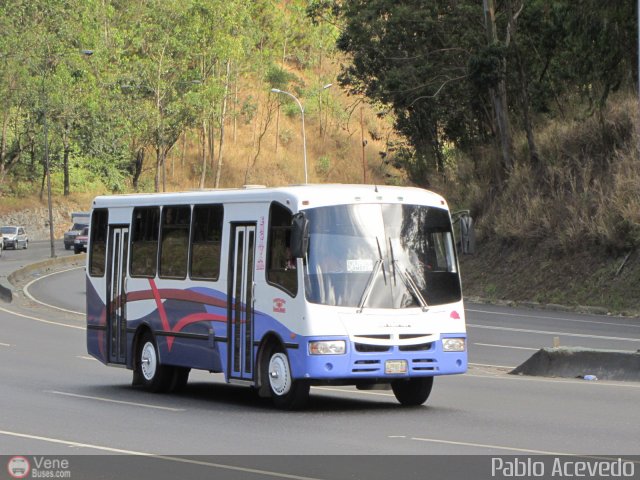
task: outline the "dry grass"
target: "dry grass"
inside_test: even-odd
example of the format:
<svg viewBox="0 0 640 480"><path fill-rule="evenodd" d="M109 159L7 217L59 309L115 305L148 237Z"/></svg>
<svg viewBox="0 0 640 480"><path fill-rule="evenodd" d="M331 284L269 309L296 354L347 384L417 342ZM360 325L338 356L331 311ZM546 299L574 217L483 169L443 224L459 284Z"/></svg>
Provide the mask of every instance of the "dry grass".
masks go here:
<svg viewBox="0 0 640 480"><path fill-rule="evenodd" d="M568 121L553 121L537 132L536 138L541 157L540 166L532 166L522 153L504 189L498 194L492 184L493 173L490 165L496 165L495 153L486 155L489 160L484 168L467 189L465 199L481 217L480 228L482 236L508 243L533 244L554 251L567 251L578 246L605 250L615 253L640 246L640 170L638 162L638 136L634 127L637 123L637 106L633 95L614 99L601 117L596 116ZM526 145L521 138L518 151L526 152Z"/></svg>
<svg viewBox="0 0 640 480"><path fill-rule="evenodd" d="M238 187L246 184L258 184L272 186L304 183L304 154L300 114L286 115L284 106L280 112L278 141L276 146L276 123L274 117L267 123L267 103L263 102L258 108L251 123L237 122L237 129L234 136L234 125L231 119L226 122L223 149L223 164L220 177L220 188ZM347 97L334 86L326 95L332 95L333 115L323 119L323 128L321 134L318 113L312 111L305 116L308 183L363 183L363 155L359 114L348 115L353 98ZM394 139L391 125L385 119L378 119L370 107L365 107L364 119L366 183L406 183L404 175L391 166L390 156L383 162L381 153L387 150L387 139ZM200 142L195 134L190 133L183 162L181 145L177 145L167 159L167 191L198 189L202 170ZM147 156L146 166L141 182L145 191L153 190L154 158ZM214 165L208 164L205 184L205 188L212 188L215 184L215 175L218 158L218 144L216 140Z"/></svg>

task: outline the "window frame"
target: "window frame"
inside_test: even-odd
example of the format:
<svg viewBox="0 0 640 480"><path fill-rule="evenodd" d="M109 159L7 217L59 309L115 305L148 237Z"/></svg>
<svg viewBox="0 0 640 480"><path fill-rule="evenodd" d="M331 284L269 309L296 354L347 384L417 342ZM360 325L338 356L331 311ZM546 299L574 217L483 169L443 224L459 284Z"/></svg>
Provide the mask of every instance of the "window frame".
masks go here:
<svg viewBox="0 0 640 480"><path fill-rule="evenodd" d="M281 203L276 201L272 201L269 206L269 218L267 240L266 268L264 272L266 284L277 288L288 294L291 298L296 298L300 290L300 276L297 268L292 269L295 273L295 290L290 290L284 285L276 281L269 278L272 271L281 271L279 270L273 270L271 265L272 259L272 246L274 226L273 223L273 212L274 208L279 208L287 212L290 217L293 217L293 212L287 207ZM290 241L291 227L290 221L288 225L279 226L276 228L285 230L288 228ZM286 271L286 269L281 269L282 271ZM297 258L293 260L297 262Z"/></svg>
<svg viewBox="0 0 640 480"><path fill-rule="evenodd" d="M215 282L219 280L222 267L222 247L224 236L224 219L225 209L223 203L202 203L202 204L194 204L191 212L191 230L189 240L189 249L188 272L189 278L193 280ZM206 208L219 210L220 215L219 220L219 225L215 225L215 227L219 227L219 244L217 260L217 267L214 272L214 276L210 277L202 276L193 274L193 264L194 240L196 233L195 223L197 218L196 213L196 209L208 209ZM198 242L198 244L203 243L207 243L205 242Z"/></svg>
<svg viewBox="0 0 640 480"><path fill-rule="evenodd" d="M93 210L90 223L89 233L88 256L89 254L88 265L88 273L91 278L102 278L105 276L107 269L107 253L109 229L109 208L100 208ZM104 263L102 266L102 273L98 274L94 273L94 265L95 251L96 245L104 244ZM106 213L106 220L102 225L104 229L104 242L96 242L95 236L97 235L100 230L93 222L97 222L97 215L101 215Z"/></svg>
<svg viewBox="0 0 640 480"><path fill-rule="evenodd" d="M159 251L160 235L161 213L161 207L157 205L153 205L149 206L142 206L134 207L132 211L131 224L131 230L129 242L130 242L129 263L128 261L129 274L131 278L156 278L158 274L159 264ZM138 274L134 273L133 265L135 256L135 243L134 239L137 232L135 218L136 212L142 210L154 210L154 208L157 212L158 223L157 221L156 238L155 263L153 275L145 274Z"/></svg>
<svg viewBox="0 0 640 480"><path fill-rule="evenodd" d="M179 204L177 205L163 205L161 209L159 227L158 250L157 274L158 278L164 279L185 280L189 272L190 244L192 217L192 205ZM164 242L167 232L174 231L182 231L186 229L186 258L184 258L184 268L179 275L170 275L163 272L163 265L166 259L163 258L165 246ZM188 210L188 221L185 223L178 223L166 224L166 215L171 209L182 210ZM177 215L178 219L181 216Z"/></svg>

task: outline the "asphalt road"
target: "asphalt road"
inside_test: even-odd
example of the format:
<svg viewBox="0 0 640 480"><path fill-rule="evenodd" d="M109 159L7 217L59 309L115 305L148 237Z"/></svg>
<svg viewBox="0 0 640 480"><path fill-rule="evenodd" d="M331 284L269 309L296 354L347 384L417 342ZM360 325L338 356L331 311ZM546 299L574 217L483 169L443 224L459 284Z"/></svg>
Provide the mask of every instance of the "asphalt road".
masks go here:
<svg viewBox="0 0 640 480"><path fill-rule="evenodd" d="M466 304L467 327L469 332L469 356L471 362L480 365L500 366L512 368L522 363L542 347L552 347L556 338L564 346L630 351L637 351L640 347L640 319L634 318L613 317L495 306L478 304ZM82 315L85 311L85 284L83 268L72 268L55 274L36 279L28 286L28 292L35 298L47 304Z"/></svg>
<svg viewBox="0 0 640 480"><path fill-rule="evenodd" d="M516 366L542 346L550 346L558 336L562 344L629 350L640 349L640 324L639 320L471 305L467 305L471 369L466 375L436 378L432 395L424 407L402 409L390 392L362 392L349 388L313 388L310 405L306 411L285 413L273 409L268 401L257 399L248 388L224 384L221 376L195 371L184 394L155 395L130 387L131 371L106 367L86 355L83 316L26 301L0 305L0 454L59 455L128 453L170 456L153 464L165 473L182 461L176 455L226 455L213 461L193 461L188 466L204 469L210 477L229 478L339 478L388 478L392 467L398 478L427 478L422 470L410 469L411 459L386 455L417 455L419 460L434 455L587 455L612 457L636 455L640 452L640 384L632 383L518 377L507 375L503 369L485 366ZM29 285L29 293L39 301L82 312L83 270L77 269L40 279ZM259 457L255 455L314 455L310 457ZM3 275L8 261L3 254L0 265ZM316 455L347 455L351 457L320 457ZM480 472L473 478L491 478Z"/></svg>

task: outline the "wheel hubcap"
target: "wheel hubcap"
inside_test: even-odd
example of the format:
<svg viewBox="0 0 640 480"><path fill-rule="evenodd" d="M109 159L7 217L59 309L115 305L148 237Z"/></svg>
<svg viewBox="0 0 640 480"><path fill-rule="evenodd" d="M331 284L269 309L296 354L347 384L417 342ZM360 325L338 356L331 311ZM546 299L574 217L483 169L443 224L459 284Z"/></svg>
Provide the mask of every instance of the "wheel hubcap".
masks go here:
<svg viewBox="0 0 640 480"><path fill-rule="evenodd" d="M291 385L291 377L287 357L282 353L276 353L271 358L269 364L269 382L272 390L276 395L281 396L286 394L289 392Z"/></svg>
<svg viewBox="0 0 640 480"><path fill-rule="evenodd" d="M151 381L154 377L157 365L157 359L154 346L151 342L147 342L143 347L141 355L141 369L143 376L147 381Z"/></svg>

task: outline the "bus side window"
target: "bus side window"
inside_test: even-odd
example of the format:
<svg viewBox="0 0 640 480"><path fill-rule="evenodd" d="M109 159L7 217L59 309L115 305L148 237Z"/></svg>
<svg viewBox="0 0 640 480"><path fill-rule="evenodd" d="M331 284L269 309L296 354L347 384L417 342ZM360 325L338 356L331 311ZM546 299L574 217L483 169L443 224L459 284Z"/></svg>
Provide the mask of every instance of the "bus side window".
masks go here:
<svg viewBox="0 0 640 480"><path fill-rule="evenodd" d="M106 247L107 240L108 218L108 209L95 209L92 216L90 232L91 238L89 243L90 247L89 256L90 256L89 265L89 272L92 277L102 277L105 273Z"/></svg>
<svg viewBox="0 0 640 480"><path fill-rule="evenodd" d="M209 280L218 281L220 270L221 247L224 210L222 205L196 205L193 210L192 227L191 254L190 274L192 279Z"/></svg>
<svg viewBox="0 0 640 480"><path fill-rule="evenodd" d="M189 233L191 210L190 206L165 206L162 211L161 246L159 272L160 278L177 278L186 279L189 242Z"/></svg>
<svg viewBox="0 0 640 480"><path fill-rule="evenodd" d="M133 213L131 241L131 271L131 275L139 277L155 277L157 269L158 243L160 212L158 207L140 207L134 209Z"/></svg>
<svg viewBox="0 0 640 480"><path fill-rule="evenodd" d="M298 276L295 267L295 259L292 260L289 247L290 243L292 214L288 209L281 205L275 202L271 204L270 213L270 219L268 243L267 266L266 276L268 282L284 290L294 297L297 295L298 287Z"/></svg>

